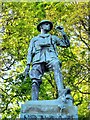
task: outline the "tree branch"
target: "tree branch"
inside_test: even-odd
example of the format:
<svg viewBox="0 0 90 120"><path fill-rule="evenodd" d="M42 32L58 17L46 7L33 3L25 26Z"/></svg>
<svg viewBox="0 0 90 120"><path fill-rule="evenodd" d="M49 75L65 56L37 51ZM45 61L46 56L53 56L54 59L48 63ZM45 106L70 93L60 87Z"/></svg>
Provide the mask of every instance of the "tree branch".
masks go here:
<svg viewBox="0 0 90 120"><path fill-rule="evenodd" d="M85 30L88 31L88 28L87 30L86 25L82 19L80 21Z"/></svg>
<svg viewBox="0 0 90 120"><path fill-rule="evenodd" d="M49 80L45 75L45 77L54 89L54 85L52 84L52 76L50 75L51 80L50 78Z"/></svg>
<svg viewBox="0 0 90 120"><path fill-rule="evenodd" d="M83 39L81 35L81 30L80 33L80 38L82 42L86 45L89 50L90 50L88 43L86 43Z"/></svg>

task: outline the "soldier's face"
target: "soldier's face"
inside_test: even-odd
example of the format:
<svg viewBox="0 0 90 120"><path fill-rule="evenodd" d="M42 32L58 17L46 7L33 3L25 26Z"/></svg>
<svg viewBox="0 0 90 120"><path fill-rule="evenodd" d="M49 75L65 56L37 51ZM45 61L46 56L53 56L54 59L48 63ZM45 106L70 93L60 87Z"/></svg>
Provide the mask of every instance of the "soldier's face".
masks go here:
<svg viewBox="0 0 90 120"><path fill-rule="evenodd" d="M50 31L50 24L49 23L46 23L42 24L41 28L44 30L49 31Z"/></svg>

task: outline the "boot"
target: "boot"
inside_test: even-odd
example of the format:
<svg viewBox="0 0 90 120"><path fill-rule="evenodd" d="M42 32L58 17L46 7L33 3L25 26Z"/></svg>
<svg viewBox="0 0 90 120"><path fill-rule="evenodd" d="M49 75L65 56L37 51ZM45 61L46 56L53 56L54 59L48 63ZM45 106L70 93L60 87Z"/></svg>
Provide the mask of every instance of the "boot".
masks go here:
<svg viewBox="0 0 90 120"><path fill-rule="evenodd" d="M59 98L64 88L64 86L62 80L62 76L58 71L57 76L55 74L56 87L57 85L58 92L58 96Z"/></svg>
<svg viewBox="0 0 90 120"><path fill-rule="evenodd" d="M32 85L32 100L38 100L39 92L39 88L38 84L34 82Z"/></svg>
<svg viewBox="0 0 90 120"><path fill-rule="evenodd" d="M66 95L70 95L71 91L69 88L64 88L66 89L61 89L63 90L59 91L58 95L59 93L59 97L66 96Z"/></svg>

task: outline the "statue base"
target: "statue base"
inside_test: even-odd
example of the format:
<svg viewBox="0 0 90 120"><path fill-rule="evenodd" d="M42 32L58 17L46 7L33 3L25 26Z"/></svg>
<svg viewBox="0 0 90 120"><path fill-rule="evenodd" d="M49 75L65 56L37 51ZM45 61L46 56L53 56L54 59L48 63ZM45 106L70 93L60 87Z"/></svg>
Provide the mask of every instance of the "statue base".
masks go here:
<svg viewBox="0 0 90 120"><path fill-rule="evenodd" d="M60 98L53 100L37 100L33 101L35 100L27 101L24 105L23 103L21 107L20 120L65 120L63 119L68 120L78 120L78 118L77 107L73 105L72 100L68 99L66 100L68 101L63 100Z"/></svg>

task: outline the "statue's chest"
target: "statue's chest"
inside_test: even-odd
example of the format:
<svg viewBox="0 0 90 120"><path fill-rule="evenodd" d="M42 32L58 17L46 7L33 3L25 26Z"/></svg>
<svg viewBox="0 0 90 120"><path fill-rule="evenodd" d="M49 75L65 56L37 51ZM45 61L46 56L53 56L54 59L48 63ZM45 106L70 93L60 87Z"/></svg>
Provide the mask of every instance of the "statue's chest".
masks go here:
<svg viewBox="0 0 90 120"><path fill-rule="evenodd" d="M44 46L48 47L46 46L50 46L51 42L51 41L50 37L38 37L37 40L34 41L35 47L40 46L40 47Z"/></svg>

